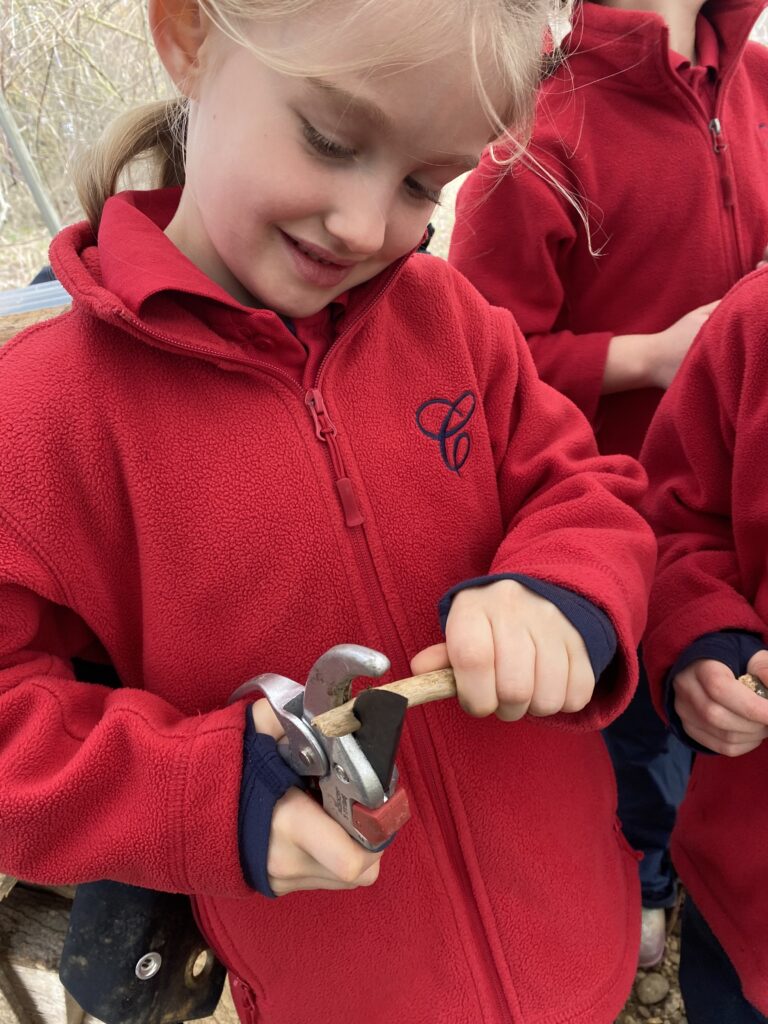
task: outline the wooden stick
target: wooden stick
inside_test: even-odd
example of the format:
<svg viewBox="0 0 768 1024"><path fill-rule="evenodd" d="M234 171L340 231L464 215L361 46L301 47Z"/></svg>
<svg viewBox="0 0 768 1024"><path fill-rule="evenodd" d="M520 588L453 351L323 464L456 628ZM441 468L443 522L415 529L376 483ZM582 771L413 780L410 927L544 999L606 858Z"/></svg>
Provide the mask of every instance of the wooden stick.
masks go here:
<svg viewBox="0 0 768 1024"><path fill-rule="evenodd" d="M408 698L408 708L426 703L457 696L454 675L452 669L441 669L381 686L379 689L397 693ZM360 727L360 723L353 713L354 699L313 719L312 725L327 737L340 737L354 732Z"/></svg>
<svg viewBox="0 0 768 1024"><path fill-rule="evenodd" d="M768 690L758 677L752 674L748 673L737 678L745 685L756 694L764 698L768 698Z"/></svg>

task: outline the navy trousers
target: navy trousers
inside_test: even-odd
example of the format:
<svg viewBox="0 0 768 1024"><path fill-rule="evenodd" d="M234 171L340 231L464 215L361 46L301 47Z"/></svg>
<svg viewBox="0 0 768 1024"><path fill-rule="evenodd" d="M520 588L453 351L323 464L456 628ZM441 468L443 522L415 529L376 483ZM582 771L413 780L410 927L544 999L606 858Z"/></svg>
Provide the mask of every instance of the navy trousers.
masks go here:
<svg viewBox="0 0 768 1024"><path fill-rule="evenodd" d="M689 1024L768 1024L768 1019L755 1009L744 997L738 976L732 964L692 900L688 896L683 911L681 939L680 985Z"/></svg>
<svg viewBox="0 0 768 1024"><path fill-rule="evenodd" d="M652 706L647 678L641 664L641 673L637 691L625 712L602 733L614 766L618 791L618 811L625 835L632 846L645 855L639 866L643 905L647 907L669 907L675 903L676 877L669 855L668 846L678 807L685 793L692 764L692 752L667 730Z"/></svg>

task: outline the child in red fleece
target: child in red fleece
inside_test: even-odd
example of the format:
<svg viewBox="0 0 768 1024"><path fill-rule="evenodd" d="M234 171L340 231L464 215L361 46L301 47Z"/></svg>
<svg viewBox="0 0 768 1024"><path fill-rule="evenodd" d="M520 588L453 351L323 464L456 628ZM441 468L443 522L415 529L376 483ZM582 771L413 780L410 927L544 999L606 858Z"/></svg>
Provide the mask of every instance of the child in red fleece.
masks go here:
<svg viewBox="0 0 768 1024"><path fill-rule="evenodd" d="M0 869L32 880L70 882L99 878L192 894L200 925L230 972L244 1022L520 1024L545 1018L590 1024L613 1022L631 984L637 947L635 865L616 828L608 767L597 731L622 710L632 691L654 553L652 533L632 508L644 489L642 470L629 459L599 457L589 427L575 408L541 382L509 313L493 309L447 264L416 253L442 186L465 168L504 124L525 124L547 31L548 4L432 0L326 4L320 0L150 0L150 19L159 54L185 99L133 114L105 143L82 184L90 222L66 229L51 247L54 272L74 298L72 312L20 335L0 355ZM410 713L399 755L414 817L384 856L363 850L301 790L276 750L279 729L267 704L225 706L233 688L258 672L273 671L302 681L321 651L342 640L385 649L399 675L452 663L461 700ZM111 195L122 167L152 145L161 157L160 190ZM79 680L85 662L110 662L123 685L118 690ZM587 950L575 935L585 920L594 938ZM441 596L445 643L434 611Z"/></svg>
<svg viewBox="0 0 768 1024"><path fill-rule="evenodd" d="M768 52L746 39L766 0L609 0L581 5L565 45L569 61L542 89L531 153L547 173L586 203L592 234L589 238L577 211L537 168L523 165L506 175L488 153L460 193L450 259L490 301L511 309L526 335L541 377L571 398L592 422L601 451L637 455L653 412L703 322L726 291L761 259L768 237ZM657 721L643 679L629 711L605 733L618 778L620 817L631 844L645 853L640 868L644 908L640 964L647 967L662 959L665 935L665 911L675 900L675 874L668 853L669 834L688 779L691 755Z"/></svg>
<svg viewBox="0 0 768 1024"><path fill-rule="evenodd" d="M762 270L739 283L713 315L660 406L642 453L652 483L647 508L661 545L645 649L648 669L659 710L667 716L680 736L697 751L691 784L673 835L674 859L689 895L684 912L681 954L681 982L690 1024L738 1024L768 1020L768 902L764 880L767 866L768 812L762 781L768 769L768 702L736 679L748 671L768 684L768 601L765 450L768 427L768 363L765 357L765 332L768 321L768 271Z"/></svg>

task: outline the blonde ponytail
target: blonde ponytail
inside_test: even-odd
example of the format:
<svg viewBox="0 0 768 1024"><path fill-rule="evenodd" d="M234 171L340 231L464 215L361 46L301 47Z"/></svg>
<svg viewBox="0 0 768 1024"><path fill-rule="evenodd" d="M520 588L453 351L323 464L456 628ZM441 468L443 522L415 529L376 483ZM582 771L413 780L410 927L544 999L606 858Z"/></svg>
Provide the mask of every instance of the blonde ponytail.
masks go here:
<svg viewBox="0 0 768 1024"><path fill-rule="evenodd" d="M75 180L78 196L92 229L96 232L106 200L116 192L121 175L137 160L142 159L148 163L150 187L166 187L185 184L184 157L187 108L185 99L176 98L171 100L155 102L131 111L116 119L108 128L100 140L80 161L75 171Z"/></svg>

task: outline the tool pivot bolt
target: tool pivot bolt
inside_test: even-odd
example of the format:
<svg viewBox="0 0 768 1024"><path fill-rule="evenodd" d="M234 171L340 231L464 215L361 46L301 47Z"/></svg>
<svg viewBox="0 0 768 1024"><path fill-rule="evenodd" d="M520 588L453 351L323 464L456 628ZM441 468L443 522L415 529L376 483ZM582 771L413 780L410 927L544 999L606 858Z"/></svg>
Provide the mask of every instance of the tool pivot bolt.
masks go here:
<svg viewBox="0 0 768 1024"><path fill-rule="evenodd" d="M341 765L336 763L333 767L336 775L341 782L345 784L349 783L349 777L345 770Z"/></svg>
<svg viewBox="0 0 768 1024"><path fill-rule="evenodd" d="M159 971L162 964L162 956L156 952L151 952L141 957L136 965L135 973L139 980L148 980L155 976Z"/></svg>

